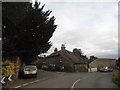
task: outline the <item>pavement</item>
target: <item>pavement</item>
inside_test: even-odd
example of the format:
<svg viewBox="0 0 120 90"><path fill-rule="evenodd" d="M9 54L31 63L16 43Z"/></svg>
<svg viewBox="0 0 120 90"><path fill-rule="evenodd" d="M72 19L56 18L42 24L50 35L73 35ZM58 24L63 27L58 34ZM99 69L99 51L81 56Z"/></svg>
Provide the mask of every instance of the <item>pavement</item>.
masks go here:
<svg viewBox="0 0 120 90"><path fill-rule="evenodd" d="M33 78L23 79L18 79L18 81L14 81L17 83L12 82L14 83L14 85L10 84L5 87L4 85L4 88L11 88L9 87L16 88L70 88L72 90L76 88L118 88L117 85L115 85L112 81L112 73L110 72L103 72L87 73L88 72L84 73L80 72L76 73L58 72L51 72L39 70L39 74L38 74L37 78Z"/></svg>

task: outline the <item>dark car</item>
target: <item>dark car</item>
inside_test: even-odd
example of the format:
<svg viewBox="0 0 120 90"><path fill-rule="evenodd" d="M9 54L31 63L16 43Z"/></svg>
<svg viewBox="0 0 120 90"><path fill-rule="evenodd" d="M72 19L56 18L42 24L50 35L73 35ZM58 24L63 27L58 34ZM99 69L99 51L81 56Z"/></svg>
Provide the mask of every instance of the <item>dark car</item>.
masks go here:
<svg viewBox="0 0 120 90"><path fill-rule="evenodd" d="M48 66L48 70L51 71L56 71L57 69L55 64L51 64L49 65Z"/></svg>
<svg viewBox="0 0 120 90"><path fill-rule="evenodd" d="M102 72L112 72L113 70L113 68L109 66L103 66L105 67L101 67L100 70Z"/></svg>
<svg viewBox="0 0 120 90"><path fill-rule="evenodd" d="M42 68L40 69L44 70L48 70L48 66L46 65L42 65Z"/></svg>
<svg viewBox="0 0 120 90"><path fill-rule="evenodd" d="M64 73L64 66L60 66L60 71L63 71Z"/></svg>

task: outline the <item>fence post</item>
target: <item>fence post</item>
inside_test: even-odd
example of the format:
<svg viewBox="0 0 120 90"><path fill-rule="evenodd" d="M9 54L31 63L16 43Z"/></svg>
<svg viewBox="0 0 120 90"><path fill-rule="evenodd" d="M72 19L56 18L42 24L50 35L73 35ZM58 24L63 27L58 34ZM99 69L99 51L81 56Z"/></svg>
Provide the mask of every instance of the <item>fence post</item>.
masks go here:
<svg viewBox="0 0 120 90"><path fill-rule="evenodd" d="M19 75L20 62L20 61L19 57L16 57L15 64L15 79L17 79Z"/></svg>

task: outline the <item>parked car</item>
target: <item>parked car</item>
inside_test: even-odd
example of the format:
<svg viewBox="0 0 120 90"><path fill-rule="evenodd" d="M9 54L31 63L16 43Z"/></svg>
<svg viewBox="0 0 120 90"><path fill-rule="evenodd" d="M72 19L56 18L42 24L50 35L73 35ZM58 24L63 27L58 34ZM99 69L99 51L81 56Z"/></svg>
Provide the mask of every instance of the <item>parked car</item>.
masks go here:
<svg viewBox="0 0 120 90"><path fill-rule="evenodd" d="M48 66L46 65L42 65L42 68L40 69L44 70L48 70Z"/></svg>
<svg viewBox="0 0 120 90"><path fill-rule="evenodd" d="M64 66L60 66L60 71L63 71L64 73Z"/></svg>
<svg viewBox="0 0 120 90"><path fill-rule="evenodd" d="M49 65L48 66L48 70L51 71L56 71L57 69L55 64L51 64Z"/></svg>
<svg viewBox="0 0 120 90"><path fill-rule="evenodd" d="M103 66L105 67L101 67L100 70L102 72L112 72L113 70L113 68L109 66Z"/></svg>
<svg viewBox="0 0 120 90"><path fill-rule="evenodd" d="M120 71L120 67L116 67L118 68L116 69Z"/></svg>
<svg viewBox="0 0 120 90"><path fill-rule="evenodd" d="M21 73L22 77L26 77L31 76L36 78L37 74L37 67L34 65L26 65L28 66L24 66L21 70Z"/></svg>

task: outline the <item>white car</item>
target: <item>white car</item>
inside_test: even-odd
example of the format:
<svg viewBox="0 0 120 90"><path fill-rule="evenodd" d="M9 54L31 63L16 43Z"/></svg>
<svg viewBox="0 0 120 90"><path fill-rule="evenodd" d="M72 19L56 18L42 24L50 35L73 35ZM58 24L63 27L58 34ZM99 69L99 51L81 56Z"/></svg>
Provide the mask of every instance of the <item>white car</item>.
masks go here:
<svg viewBox="0 0 120 90"><path fill-rule="evenodd" d="M36 79L37 73L37 67L34 65L28 65L24 67L23 72L24 77L29 76L34 76Z"/></svg>
<svg viewBox="0 0 120 90"><path fill-rule="evenodd" d="M102 71L105 72L112 72L113 70L113 68L109 66L105 66L103 67L100 68L101 73Z"/></svg>

